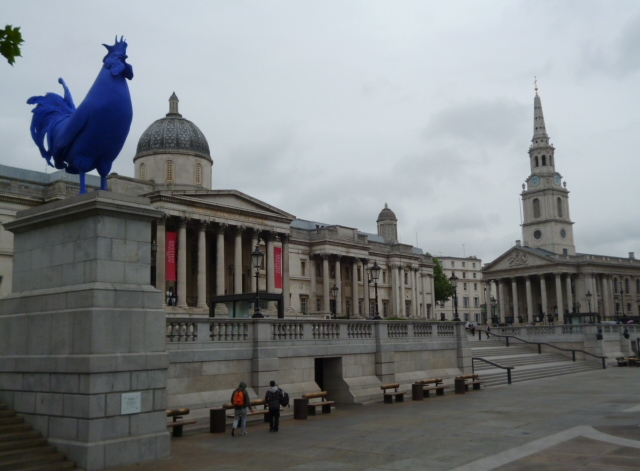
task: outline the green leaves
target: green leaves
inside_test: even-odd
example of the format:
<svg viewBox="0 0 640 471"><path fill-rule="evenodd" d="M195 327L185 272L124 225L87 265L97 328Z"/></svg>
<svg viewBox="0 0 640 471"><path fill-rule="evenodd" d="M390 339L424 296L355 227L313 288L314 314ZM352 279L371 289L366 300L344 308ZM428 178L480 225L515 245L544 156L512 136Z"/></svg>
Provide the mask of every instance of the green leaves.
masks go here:
<svg viewBox="0 0 640 471"><path fill-rule="evenodd" d="M20 31L20 27L13 28L13 25L7 25L4 29L0 29L0 54L8 60L9 64L13 66L16 57L21 57L20 48L20 44L24 43Z"/></svg>
<svg viewBox="0 0 640 471"><path fill-rule="evenodd" d="M451 283L446 276L443 270L441 262L435 258L433 258L435 264L434 269L434 279L435 297L435 301L438 302L446 301L452 296L454 291L453 287Z"/></svg>

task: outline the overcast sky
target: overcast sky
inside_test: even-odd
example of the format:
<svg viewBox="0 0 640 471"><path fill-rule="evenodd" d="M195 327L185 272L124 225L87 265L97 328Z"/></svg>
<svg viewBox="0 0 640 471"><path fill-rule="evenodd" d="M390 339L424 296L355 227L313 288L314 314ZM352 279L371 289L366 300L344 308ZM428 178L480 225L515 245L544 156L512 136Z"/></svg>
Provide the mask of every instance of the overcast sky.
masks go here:
<svg viewBox="0 0 640 471"><path fill-rule="evenodd" d="M207 137L213 160L213 189L237 189L301 218L376 232L376 218L386 202L396 214L401 240L436 255L477 256L487 263L510 248L520 236L520 192L530 170L527 151L533 134L534 75L538 80L548 134L556 148L555 162L570 191L570 207L577 252L624 256L633 250L640 258L639 163L640 135L640 1L359 1L341 0L239 1L54 1L2 0L2 24L20 25L25 43L14 67L0 62L0 164L45 171L45 163L28 133L31 114L26 98L48 92L63 93L56 79L63 76L78 106L92 84L106 52L101 43L113 43L115 35L124 35L135 78L129 83L135 115L128 139L112 170L131 177L138 138L151 123L168 113L168 99L175 90L183 117L195 123Z"/></svg>

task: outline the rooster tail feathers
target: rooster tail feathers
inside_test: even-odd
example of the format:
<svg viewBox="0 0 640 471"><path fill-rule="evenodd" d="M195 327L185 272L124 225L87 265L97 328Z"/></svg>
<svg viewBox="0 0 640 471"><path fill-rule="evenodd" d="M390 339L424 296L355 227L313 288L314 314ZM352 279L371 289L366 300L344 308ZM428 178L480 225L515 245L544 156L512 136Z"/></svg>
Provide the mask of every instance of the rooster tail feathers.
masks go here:
<svg viewBox="0 0 640 471"><path fill-rule="evenodd" d="M53 132L56 126L72 114L75 110L75 106L71 95L66 85L62 79L58 79L64 89L64 98L56 93L48 93L43 96L33 96L27 100L27 104L32 105L36 105L32 112L33 114L30 129L32 138L38 147L41 154L46 160L50 166L54 166L51 162L51 157L54 157L55 168L65 168L66 166L62 159L52 154L55 147L55 132Z"/></svg>

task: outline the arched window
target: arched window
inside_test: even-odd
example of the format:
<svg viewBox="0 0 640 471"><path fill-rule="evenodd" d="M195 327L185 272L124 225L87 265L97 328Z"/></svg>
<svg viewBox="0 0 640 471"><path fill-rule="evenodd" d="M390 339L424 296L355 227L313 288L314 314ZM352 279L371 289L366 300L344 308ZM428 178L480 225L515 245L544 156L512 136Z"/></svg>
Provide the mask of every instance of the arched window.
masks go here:
<svg viewBox="0 0 640 471"><path fill-rule="evenodd" d="M628 278L626 279L625 280L625 291L626 293L630 293L630 289L629 280Z"/></svg>
<svg viewBox="0 0 640 471"><path fill-rule="evenodd" d="M563 203L561 198L559 196L557 199L557 216L559 217L563 217Z"/></svg>
<svg viewBox="0 0 640 471"><path fill-rule="evenodd" d="M533 212L534 218L539 218L541 217L540 202L537 198L533 200Z"/></svg>
<svg viewBox="0 0 640 471"><path fill-rule="evenodd" d="M541 165L544 166L546 166L546 156L544 155L542 155Z"/></svg>
<svg viewBox="0 0 640 471"><path fill-rule="evenodd" d="M145 180L146 180L146 165L145 163L141 163L140 168L140 179Z"/></svg>
<svg viewBox="0 0 640 471"><path fill-rule="evenodd" d="M615 278L613 280L613 289L614 293L618 293L618 280L619 279Z"/></svg>
<svg viewBox="0 0 640 471"><path fill-rule="evenodd" d="M165 180L168 182L172 182L174 179L174 164L172 160L168 160L166 163L165 176Z"/></svg>
<svg viewBox="0 0 640 471"><path fill-rule="evenodd" d="M553 163L553 156L549 156L549 165L551 166L555 165Z"/></svg>
<svg viewBox="0 0 640 471"><path fill-rule="evenodd" d="M202 167L200 163L196 163L195 168L195 182L197 185L201 185L202 183Z"/></svg>
<svg viewBox="0 0 640 471"><path fill-rule="evenodd" d="M534 167L538 167L539 165L538 157L536 155L534 158Z"/></svg>

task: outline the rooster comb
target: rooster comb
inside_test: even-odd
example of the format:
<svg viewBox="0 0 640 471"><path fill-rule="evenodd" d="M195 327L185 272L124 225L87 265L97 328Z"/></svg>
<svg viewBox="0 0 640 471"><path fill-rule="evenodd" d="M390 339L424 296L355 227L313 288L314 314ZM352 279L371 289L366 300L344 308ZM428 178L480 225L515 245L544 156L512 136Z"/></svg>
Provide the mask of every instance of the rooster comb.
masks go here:
<svg viewBox="0 0 640 471"><path fill-rule="evenodd" d="M107 48L109 54L118 54L122 55L126 54L127 43L125 41L122 35L119 41L116 34L114 46L113 44L112 46L106 44L102 44Z"/></svg>

